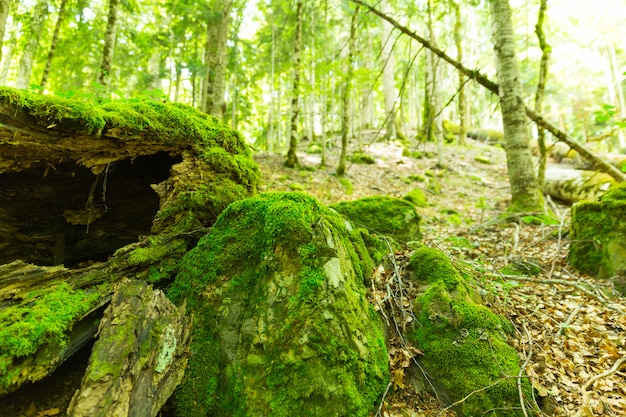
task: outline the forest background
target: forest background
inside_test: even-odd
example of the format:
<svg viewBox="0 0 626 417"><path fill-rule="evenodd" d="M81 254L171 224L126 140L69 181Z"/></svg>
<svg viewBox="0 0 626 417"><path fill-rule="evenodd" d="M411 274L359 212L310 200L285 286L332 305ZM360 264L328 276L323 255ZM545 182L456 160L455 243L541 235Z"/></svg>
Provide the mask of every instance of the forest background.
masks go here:
<svg viewBox="0 0 626 417"><path fill-rule="evenodd" d="M408 36L403 36L378 17L348 1L244 0L167 1L99 0L16 1L2 0L0 4L0 34L3 39L0 84L72 97L102 100L146 98L186 103L213 114L241 133L259 150L285 151L293 130L299 139L329 137L340 133L344 106L351 136L373 127L388 138L407 135L437 139L444 119L467 126L501 129L498 97L472 81L468 81ZM614 123L626 118L623 81L626 68L625 28L626 10L620 0L605 0L596 2L555 0L548 2L542 29L550 52L549 71L542 114L580 142L595 141L601 152L625 146L624 134ZM488 1L397 1L375 2L375 6L468 66L496 80ZM534 100L542 53L536 31L540 1L513 1L512 6L522 86L527 104ZM353 93L344 98L345 86Z"/></svg>

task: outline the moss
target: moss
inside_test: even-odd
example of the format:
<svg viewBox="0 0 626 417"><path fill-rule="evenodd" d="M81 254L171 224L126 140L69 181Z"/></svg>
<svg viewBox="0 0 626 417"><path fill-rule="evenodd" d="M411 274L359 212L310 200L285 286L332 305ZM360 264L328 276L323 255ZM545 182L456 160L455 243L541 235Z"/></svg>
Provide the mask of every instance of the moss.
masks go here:
<svg viewBox="0 0 626 417"><path fill-rule="evenodd" d="M374 196L348 202L342 202L329 206L343 215L354 224L358 227L364 227L373 233L377 233L389 236L397 240L402 241L417 240L421 238L421 234L419 229L420 217L416 210L414 205L405 200L383 196Z"/></svg>
<svg viewBox="0 0 626 417"><path fill-rule="evenodd" d="M418 207L428 207L427 199L423 191L418 188L414 188L402 198L412 203Z"/></svg>
<svg viewBox="0 0 626 417"><path fill-rule="evenodd" d="M346 158L351 162L359 164L375 164L375 160L372 156L365 154L361 152L356 152Z"/></svg>
<svg viewBox="0 0 626 417"><path fill-rule="evenodd" d="M51 347L63 347L67 341L67 334L74 324L79 320L101 300L101 294L96 291L88 292L71 288L68 284L63 283L43 291L30 293L20 304L7 307L0 311L0 393L5 392L10 387L26 377L35 380L42 377L47 373L47 369L39 369L38 364L32 363L31 375L20 375L26 366L18 367L12 365L28 357L32 361L36 361L35 354Z"/></svg>
<svg viewBox="0 0 626 417"><path fill-rule="evenodd" d="M186 378L175 393L174 404L178 416L199 416L210 415L243 416L269 415L276 416L305 415L315 416L340 415L366 416L373 409L376 399L385 389L387 378L387 356L379 319L365 299L364 279L370 275L371 262L359 234L346 228L344 219L308 195L297 193L271 193L233 203L220 216L212 229L183 260L182 268L169 295L175 300L188 299L188 305L197 317L191 349L192 353Z"/></svg>
<svg viewBox="0 0 626 417"><path fill-rule="evenodd" d="M568 258L570 263L582 272L601 278L608 278L626 271L626 199L624 198L626 186L620 185L608 191L598 202L586 201L575 204L572 209L571 236L571 242Z"/></svg>
<svg viewBox="0 0 626 417"><path fill-rule="evenodd" d="M466 282L442 252L429 248L421 248L410 258L410 264L421 284L426 284L426 290L416 299L415 310L419 325L415 327L411 337L424 353L422 361L426 371L452 395L453 400L458 400L472 394L459 407L459 412L463 415L521 416L518 410L517 374L520 368L517 352L506 343L505 334L513 331L511 324L484 306L475 302L470 295ZM523 386L524 392L530 398L530 385L525 381Z"/></svg>

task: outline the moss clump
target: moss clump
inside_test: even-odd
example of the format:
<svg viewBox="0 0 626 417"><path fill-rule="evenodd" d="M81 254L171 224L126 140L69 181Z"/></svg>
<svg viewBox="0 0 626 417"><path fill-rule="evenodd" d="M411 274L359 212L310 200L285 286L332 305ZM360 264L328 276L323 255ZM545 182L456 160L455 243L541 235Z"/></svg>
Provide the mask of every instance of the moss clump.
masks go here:
<svg viewBox="0 0 626 417"><path fill-rule="evenodd" d="M375 160L372 156L365 154L361 152L356 152L346 158L351 162L359 164L375 164Z"/></svg>
<svg viewBox="0 0 626 417"><path fill-rule="evenodd" d="M506 343L505 334L512 331L512 326L505 320L474 300L466 280L461 276L443 253L435 249L421 248L411 257L410 264L420 285L426 283L426 290L416 298L415 309L419 324L411 336L424 353L423 365L428 373L443 386L455 402L473 392L459 407L457 411L464 415L518 416L523 414L519 411L519 397L516 378L520 368L517 352ZM524 393L530 396L530 385L525 381L523 385Z"/></svg>
<svg viewBox="0 0 626 417"><path fill-rule="evenodd" d="M74 324L79 320L99 302L102 295L96 291L88 292L71 288L68 284L63 283L42 291L30 293L20 304L7 307L0 311L0 395L8 392L14 385L22 382L25 377L32 381L40 379L48 373L46 349L51 348L57 349L64 347L68 340L68 333ZM40 365L36 364L39 354L43 358ZM23 369L28 369L28 376L22 375ZM20 362L20 366L14 365Z"/></svg>
<svg viewBox="0 0 626 417"><path fill-rule="evenodd" d="M359 232L348 229L343 218L320 204L313 197L298 193L272 193L232 203L220 216L210 232L184 258L181 271L170 293L172 299L179 302L186 298L196 318L191 349L192 355L186 377L175 393L173 401L178 416L256 416L261 415L284 416L300 415L315 416L365 416L374 409L377 398L385 389L388 375L386 350L380 320L366 300L363 282L369 275L372 265Z"/></svg>
<svg viewBox="0 0 626 417"><path fill-rule="evenodd" d="M428 205L426 196L422 190L418 188L415 188L405 195L403 198L418 207L427 207Z"/></svg>
<svg viewBox="0 0 626 417"><path fill-rule="evenodd" d="M421 236L419 225L421 218L417 212L414 205L405 200L384 196L372 196L348 202L342 202L329 206L344 216L358 227L363 227L374 233L382 234L393 238L401 242L413 240L419 240Z"/></svg>
<svg viewBox="0 0 626 417"><path fill-rule="evenodd" d="M609 190L597 201L586 201L575 204L572 209L571 236L570 251L568 257L571 264L582 272L601 278L609 278L624 273L626 269L626 185L621 184Z"/></svg>

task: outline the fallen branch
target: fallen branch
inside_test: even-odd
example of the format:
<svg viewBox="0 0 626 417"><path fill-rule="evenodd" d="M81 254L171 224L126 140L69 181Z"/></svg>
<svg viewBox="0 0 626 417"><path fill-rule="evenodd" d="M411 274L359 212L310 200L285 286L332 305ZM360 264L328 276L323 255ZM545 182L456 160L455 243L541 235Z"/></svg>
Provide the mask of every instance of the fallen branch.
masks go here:
<svg viewBox="0 0 626 417"><path fill-rule="evenodd" d="M366 8L372 13L382 18L391 24L402 33L414 39L469 78L474 80L493 93L499 96L499 85L488 78L477 70L471 70L436 47L430 42L409 29L384 13L360 0L349 0L354 3L362 6ZM548 131L558 140L565 143L573 149L577 151L582 157L590 162L596 170L605 172L613 177L616 181L621 182L626 181L626 175L616 168L591 152L575 141L575 139L546 120L539 114L529 107L525 105L525 114L540 127Z"/></svg>
<svg viewBox="0 0 626 417"><path fill-rule="evenodd" d="M624 362L626 362L626 355L615 362L613 366L608 370L596 375L588 380L581 388L582 405L574 417L578 417L593 416L594 414L589 403L589 399L587 389L596 382L601 379L609 376L616 373Z"/></svg>
<svg viewBox="0 0 626 417"><path fill-rule="evenodd" d="M521 380L522 381L523 374L531 359L533 354L532 343L532 338L530 333L524 322L523 324L523 328L525 332L529 345L529 352L523 364L520 368L516 382L519 395L521 409L525 417L529 417L528 416L524 402L524 398L522 386Z"/></svg>
<svg viewBox="0 0 626 417"><path fill-rule="evenodd" d="M570 314L566 320L566 321L560 324L559 329L559 330L555 336L555 340L559 338L559 337L563 332L570 324L573 319L578 313L582 307L584 303L581 303L577 305L577 306Z"/></svg>

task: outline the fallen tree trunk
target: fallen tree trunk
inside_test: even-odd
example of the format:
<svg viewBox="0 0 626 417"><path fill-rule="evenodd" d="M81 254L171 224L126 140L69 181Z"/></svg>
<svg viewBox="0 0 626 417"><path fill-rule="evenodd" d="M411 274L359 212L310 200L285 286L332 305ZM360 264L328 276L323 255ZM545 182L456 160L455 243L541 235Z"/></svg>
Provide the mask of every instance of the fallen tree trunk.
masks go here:
<svg viewBox="0 0 626 417"><path fill-rule="evenodd" d="M610 187L616 183L615 179L605 173L594 171L573 169L558 167L549 167L546 171L542 191L546 194L565 202L573 203L584 200L595 200L604 194Z"/></svg>
<svg viewBox="0 0 626 417"><path fill-rule="evenodd" d="M94 346L90 360L80 391L76 392L67 411L68 417L85 417L100 416L123 417L130 416L155 417L182 379L188 356L188 348L190 340L190 319L186 317L184 307L179 310L170 302L160 290L153 290L151 286L142 281L125 280L118 283L111 303L105 312L99 327L99 337Z"/></svg>
<svg viewBox="0 0 626 417"><path fill-rule="evenodd" d="M396 29L417 41L469 78L474 80L496 95L500 95L499 89L499 85L488 78L477 70L472 70L455 60L444 52L437 48L427 40L409 29L384 13L360 0L350 0L353 2L366 8L371 12L392 24ZM626 181L626 175L579 144L570 136L546 120L539 114L529 107L525 105L525 109L526 115L540 127L550 132L556 139L565 143L580 154L584 158L590 162L596 170L605 172L619 182Z"/></svg>

